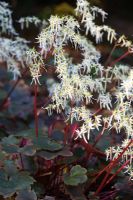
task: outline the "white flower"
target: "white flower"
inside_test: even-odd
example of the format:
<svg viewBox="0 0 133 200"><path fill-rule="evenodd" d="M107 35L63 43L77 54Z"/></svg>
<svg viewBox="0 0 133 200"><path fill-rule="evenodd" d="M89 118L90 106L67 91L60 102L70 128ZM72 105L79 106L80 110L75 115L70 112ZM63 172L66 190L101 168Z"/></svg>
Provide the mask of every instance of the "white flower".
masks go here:
<svg viewBox="0 0 133 200"><path fill-rule="evenodd" d="M99 94L98 101L100 104L101 109L102 108L106 108L110 110L111 106L112 106L111 101L111 97L109 93L105 94Z"/></svg>

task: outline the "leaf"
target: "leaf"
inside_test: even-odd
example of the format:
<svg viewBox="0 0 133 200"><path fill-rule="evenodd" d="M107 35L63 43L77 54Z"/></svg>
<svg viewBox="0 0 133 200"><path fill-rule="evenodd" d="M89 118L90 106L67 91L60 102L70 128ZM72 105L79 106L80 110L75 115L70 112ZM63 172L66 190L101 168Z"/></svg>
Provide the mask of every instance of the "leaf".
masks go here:
<svg viewBox="0 0 133 200"><path fill-rule="evenodd" d="M47 160L50 160L56 158L58 156L68 157L73 155L71 151L66 147L65 147L61 150L56 152L44 151L38 152L37 155Z"/></svg>
<svg viewBox="0 0 133 200"><path fill-rule="evenodd" d="M70 171L70 175L66 174L65 176L64 174L64 182L66 185L77 186L79 184L85 183L87 180L87 174L86 176L87 170L79 165L76 165L75 167L74 165Z"/></svg>
<svg viewBox="0 0 133 200"><path fill-rule="evenodd" d="M23 172L16 174L13 178L12 176L13 181L15 181L17 183L16 188L18 190L20 190L28 188L32 185L35 181L29 174L28 172Z"/></svg>
<svg viewBox="0 0 133 200"><path fill-rule="evenodd" d="M17 153L18 149L18 146L17 145L19 144L19 140L13 135L9 135L11 136L5 137L3 138L1 142L3 151L5 151L7 153L12 153L10 154L14 153Z"/></svg>
<svg viewBox="0 0 133 200"><path fill-rule="evenodd" d="M5 137L2 139L2 144L9 145L15 145L19 144L19 140L13 135L9 135L11 136Z"/></svg>
<svg viewBox="0 0 133 200"><path fill-rule="evenodd" d="M30 130L26 130L21 132L16 135L19 136L26 138L30 138L33 145L33 146L39 150L42 149L51 151L55 151L59 150L63 148L61 144L58 142L54 140L49 138L47 135L43 135L42 132L42 130L39 130L38 137L36 137L35 132L35 130L33 129L28 129Z"/></svg>
<svg viewBox="0 0 133 200"><path fill-rule="evenodd" d="M16 183L12 182L9 180L8 179L8 178L5 172L3 171L5 170L0 170L0 195L1 195L5 198L12 196L15 192L16 190L15 185L16 187Z"/></svg>
<svg viewBox="0 0 133 200"><path fill-rule="evenodd" d="M11 175L13 176L9 176L4 170L0 170L0 195L4 196L4 198L10 197L11 196L16 192L19 190L21 190L25 189L30 188L30 186L34 183L34 179L30 176L29 175L27 172L16 172L18 173Z"/></svg>
<svg viewBox="0 0 133 200"><path fill-rule="evenodd" d="M75 165L77 166L72 167L71 171L71 175L74 176L83 175L87 173L87 170L79 165Z"/></svg>
<svg viewBox="0 0 133 200"><path fill-rule="evenodd" d="M14 162L11 160L7 160L5 161L4 162L4 169L8 176L11 176L17 173L17 169Z"/></svg>
<svg viewBox="0 0 133 200"><path fill-rule="evenodd" d="M32 138L36 137L35 134L35 129L26 129L28 130L24 130L17 133L16 136L21 137L28 138ZM40 129L39 128L38 133L39 136L42 135L42 130Z"/></svg>
<svg viewBox="0 0 133 200"><path fill-rule="evenodd" d="M19 149L18 152L28 156L33 156L36 152L36 150L34 146L32 145L29 145L25 146Z"/></svg>
<svg viewBox="0 0 133 200"><path fill-rule="evenodd" d="M64 141L64 133L61 131L57 129L57 130L52 131L51 138L56 141Z"/></svg>
<svg viewBox="0 0 133 200"><path fill-rule="evenodd" d="M41 136L37 138L33 138L33 144L38 150L42 149L50 151L57 151L63 148L61 144L55 141L50 139L46 136Z"/></svg>
<svg viewBox="0 0 133 200"><path fill-rule="evenodd" d="M18 147L16 146L10 146L12 145L8 146L10 145L4 145L3 143L2 147L3 151L4 151L9 154L18 153Z"/></svg>
<svg viewBox="0 0 133 200"><path fill-rule="evenodd" d="M29 173L35 174L37 170L37 165L36 165L34 157L28 156L23 155L23 160L24 168L25 170L31 172Z"/></svg>
<svg viewBox="0 0 133 200"><path fill-rule="evenodd" d="M34 191L32 190L24 190L20 191L15 199L16 200L37 200L37 197Z"/></svg>

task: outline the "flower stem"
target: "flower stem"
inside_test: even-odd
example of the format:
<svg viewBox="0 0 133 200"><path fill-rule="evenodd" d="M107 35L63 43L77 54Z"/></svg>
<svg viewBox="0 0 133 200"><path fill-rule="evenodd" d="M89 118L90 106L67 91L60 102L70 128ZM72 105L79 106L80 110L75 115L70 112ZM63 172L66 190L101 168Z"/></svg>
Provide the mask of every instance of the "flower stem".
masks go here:
<svg viewBox="0 0 133 200"><path fill-rule="evenodd" d="M11 96L19 82L20 82L21 78L18 78L13 86L3 101L0 106L0 109L2 109L2 108L7 101L10 96ZM23 73L22 76L23 78L23 74L24 76L27 71L27 68Z"/></svg>
<svg viewBox="0 0 133 200"><path fill-rule="evenodd" d="M111 67L124 58L130 54L130 52L128 51L125 53L117 59L110 64Z"/></svg>
<svg viewBox="0 0 133 200"><path fill-rule="evenodd" d="M35 126L35 130L36 138L38 138L38 121L37 108L37 84L35 84L34 87L34 112Z"/></svg>
<svg viewBox="0 0 133 200"><path fill-rule="evenodd" d="M110 177L110 178L106 183L106 185L110 183L115 177L116 175L120 173L123 169L130 161L131 160L127 160L116 172L115 174Z"/></svg>
<svg viewBox="0 0 133 200"><path fill-rule="evenodd" d="M106 168L107 172L107 173L104 178L102 182L98 188L95 194L96 195L98 195L99 191L100 193L101 191L106 184L106 181L110 173L113 168L117 163L122 156L131 144L132 144L133 140L131 140L128 144L119 155L115 160L111 161L111 162L108 166L107 165L103 171L102 169L102 173L100 171L100 175L105 171ZM99 175L96 177L97 179L99 176Z"/></svg>
<svg viewBox="0 0 133 200"><path fill-rule="evenodd" d="M115 44L112 49L105 63L105 66L107 66L111 58L111 57L117 46L116 44Z"/></svg>
<svg viewBox="0 0 133 200"><path fill-rule="evenodd" d="M22 155L20 152L19 156L20 154L20 158L21 166L22 170L24 170L24 165Z"/></svg>

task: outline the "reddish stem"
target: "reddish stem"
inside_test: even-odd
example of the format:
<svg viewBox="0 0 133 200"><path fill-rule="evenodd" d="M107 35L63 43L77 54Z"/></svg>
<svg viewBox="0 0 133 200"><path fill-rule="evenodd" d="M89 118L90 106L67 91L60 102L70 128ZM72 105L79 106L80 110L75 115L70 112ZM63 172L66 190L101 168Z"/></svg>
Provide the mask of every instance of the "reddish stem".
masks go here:
<svg viewBox="0 0 133 200"><path fill-rule="evenodd" d="M116 195L116 191L113 191L109 194L105 194L107 195L103 198L101 199L104 200L108 200L110 197L110 199L114 198L114 195Z"/></svg>
<svg viewBox="0 0 133 200"><path fill-rule="evenodd" d="M24 165L22 157L22 154L20 153L19 152L21 165L22 170L24 170Z"/></svg>
<svg viewBox="0 0 133 200"><path fill-rule="evenodd" d="M128 144L119 155L116 159L111 162L113 165L113 167L122 156L129 147L133 142L133 139L131 139L131 140Z"/></svg>
<svg viewBox="0 0 133 200"><path fill-rule="evenodd" d="M2 109L2 108L7 101L8 99L9 98L16 87L20 80L21 79L18 79L13 86L9 92L6 97L3 101L0 106L0 109Z"/></svg>
<svg viewBox="0 0 133 200"><path fill-rule="evenodd" d="M96 110L94 114L93 112L93 116L97 114L101 111L102 111L102 108L100 108Z"/></svg>
<svg viewBox="0 0 133 200"><path fill-rule="evenodd" d="M37 139L38 137L38 120L37 107L37 84L35 84L34 87L34 112L35 126L35 132Z"/></svg>
<svg viewBox="0 0 133 200"><path fill-rule="evenodd" d="M7 95L3 101L0 106L0 109L2 109L2 108L7 101L8 99L11 95L15 89L21 79L19 77L17 80ZM23 73L22 76L25 75L26 71L27 73L27 68Z"/></svg>
<svg viewBox="0 0 133 200"><path fill-rule="evenodd" d="M131 53L128 51L127 52L114 61L109 65L112 66L116 64L118 62L124 58Z"/></svg>
<svg viewBox="0 0 133 200"><path fill-rule="evenodd" d="M111 57L117 46L116 44L115 44L112 49L105 63L105 66L107 66L111 58Z"/></svg>
<svg viewBox="0 0 133 200"><path fill-rule="evenodd" d="M116 172L115 174L110 177L110 178L106 183L106 185L110 183L115 177L116 175L120 173L123 169L130 161L131 160L127 160Z"/></svg>
<svg viewBox="0 0 133 200"><path fill-rule="evenodd" d="M106 166L104 170L102 170L102 173L100 171L100 175L105 171L105 169L107 169L107 173L104 178L102 182L98 188L95 194L95 195L99 195L97 194L102 190L105 185L107 179L112 169L116 164L118 161L122 156L131 144L132 144L133 140L132 139L124 149L115 160L111 161L111 163L107 166ZM99 175L97 176L98 178L99 176Z"/></svg>

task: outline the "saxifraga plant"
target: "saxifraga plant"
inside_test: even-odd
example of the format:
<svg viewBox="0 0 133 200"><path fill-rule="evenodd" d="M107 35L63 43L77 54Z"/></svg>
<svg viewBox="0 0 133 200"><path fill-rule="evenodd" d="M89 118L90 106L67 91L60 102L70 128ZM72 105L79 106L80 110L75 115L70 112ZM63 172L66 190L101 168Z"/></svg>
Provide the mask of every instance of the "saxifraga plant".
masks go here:
<svg viewBox="0 0 133 200"><path fill-rule="evenodd" d="M64 113L66 124L69 120L72 124L75 120L81 124L79 128L75 130L75 135L74 139L83 138L87 144L89 141L90 135L95 129L99 130L102 126L103 128L102 134L104 134L105 129L111 131L113 128L118 133L124 130L126 137L122 144L115 147L111 147L106 150L107 158L108 159L112 160L112 164L121 154L122 161L127 163L126 164L127 171L132 179L132 158L133 154L132 147L133 143L132 139L133 123L132 105L133 95L132 93L133 89L133 72L132 68L126 65L116 64L118 62L129 54L132 54L132 42L127 40L125 36L117 37L116 31L105 25L100 26L95 24L95 19L98 15L102 15L102 20L103 22L107 15L103 10L96 7L92 7L86 0L77 0L76 17L68 16L59 17L57 16L51 16L49 20L49 25L43 29L37 39L41 50L40 54L32 50L27 53L31 62L30 69L35 85L39 84L39 78L41 75L41 66L46 64L45 59L46 56L51 50L54 61L55 72L57 75L59 81L53 84L49 91L51 99L51 103L47 107L43 108L47 110L50 115L54 109L58 113ZM77 20L80 19L85 29L86 36L89 32L94 37L97 43L101 42L104 34L107 35L108 42L115 43L115 48L118 46L127 48L127 52L111 64L107 63L106 66L100 63L100 58L101 56L92 43L84 36L80 32L80 22ZM66 47L71 44L74 49L80 51L81 56L82 58L75 64L71 56L66 52ZM99 109L95 111L92 105L98 103L99 105ZM108 109L108 116L102 111ZM114 91L112 91L112 87L116 87Z"/></svg>
<svg viewBox="0 0 133 200"><path fill-rule="evenodd" d="M0 155L0 178L3 182L0 182L0 194L5 198L11 197L16 200L29 198L34 200L38 199L35 193L34 181L38 181L43 177L50 176L46 189L46 193L55 188L56 190L60 183L63 184L63 191L69 193L71 199L79 199L79 195L83 200L87 199L83 193L87 194L89 199L101 199L103 200L115 198L117 193L117 187L103 195L102 190L111 183L118 174L124 169L130 180L133 179L132 157L133 153L132 149L133 145L132 135L133 119L132 109L133 91L133 71L130 66L119 64L122 59L132 53L132 42L127 40L125 36L118 36L113 29L105 25L96 25L95 20L97 16L101 15L103 23L107 15L102 9L92 6L85 0L77 0L77 6L75 12L75 16L51 16L46 27L42 29L40 34L37 39L39 44L40 51L27 48L27 43L24 51L24 63L29 64L35 91L34 103L35 125L35 135L33 130L26 130L3 138L0 143L1 152ZM52 85L49 79L46 83L49 90L50 103L41 109L47 110L50 116L53 112L59 116L58 121L65 124L64 133L64 142L53 140L52 133L55 121L50 127L47 134L39 129L37 107L37 90L41 82L39 79L43 74L44 69L46 74L50 67L53 67L57 77L56 81L52 79ZM91 174L90 169L85 169L87 162L91 162L92 155L104 157L105 154L98 149L96 145L101 141L105 134L109 134L113 132L120 134L124 132L125 138L119 145L111 146L105 151L107 159L105 167L98 170L95 175ZM89 32L95 39L96 43L102 42L103 36L107 36L107 40L110 44L114 44L113 50L105 64L100 63L101 54L87 38ZM110 64L110 59L112 52L118 47L127 48L127 52ZM8 23L5 30L0 22L1 30L14 36L16 42L17 37L13 28L10 29L12 22ZM39 23L38 19L29 17L20 19L21 26L26 25L30 22ZM76 156L75 150L77 145L84 148L87 153L81 158ZM67 49L70 47L75 51L79 52L79 59L75 62ZM15 66L12 71L15 77L21 74L17 66ZM21 62L20 56L17 57L17 48L14 56L10 56L15 61ZM11 49L9 54L5 54L4 60L10 59L7 55L13 55L13 49ZM2 10L8 5L0 3L2 16L4 16ZM49 56L53 62L53 66L48 62ZM95 191L91 188L96 182ZM32 166L27 166L27 162L32 163ZM40 169L39 162L42 162L42 168ZM9 13L9 19L11 19L10 11ZM69 131L72 135L68 137ZM43 21L41 25L46 25ZM96 183L101 180L100 184ZM95 136L96 132L100 132ZM45 165L46 169L42 169ZM94 140L91 139L94 135ZM86 183L88 176L89 180ZM27 57L25 55L27 50ZM84 165L83 161L86 161Z"/></svg>

